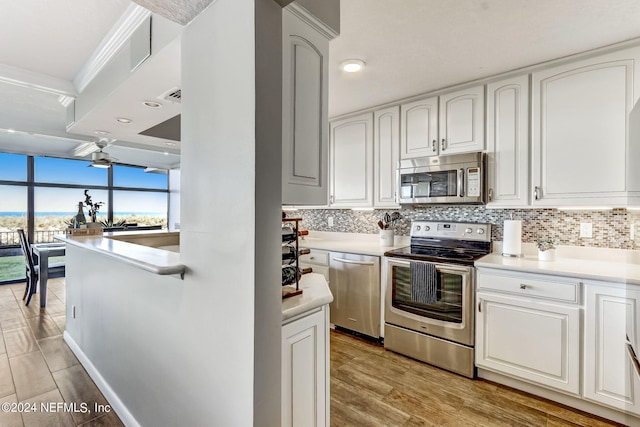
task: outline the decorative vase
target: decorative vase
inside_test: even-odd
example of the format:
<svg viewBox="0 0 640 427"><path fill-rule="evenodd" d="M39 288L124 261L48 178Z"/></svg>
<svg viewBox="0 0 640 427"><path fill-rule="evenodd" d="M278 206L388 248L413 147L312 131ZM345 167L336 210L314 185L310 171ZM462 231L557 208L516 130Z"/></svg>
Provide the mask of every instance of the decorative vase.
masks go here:
<svg viewBox="0 0 640 427"><path fill-rule="evenodd" d="M78 208L78 212L74 218L76 228L79 228L81 224L85 224L86 222L86 218L83 211L83 203L79 201Z"/></svg>
<svg viewBox="0 0 640 427"><path fill-rule="evenodd" d="M386 230L382 229L384 230L380 230L380 246L393 246L394 244L394 230Z"/></svg>
<svg viewBox="0 0 640 427"><path fill-rule="evenodd" d="M556 257L556 250L554 249L543 250L538 250L538 260L543 261L554 261Z"/></svg>

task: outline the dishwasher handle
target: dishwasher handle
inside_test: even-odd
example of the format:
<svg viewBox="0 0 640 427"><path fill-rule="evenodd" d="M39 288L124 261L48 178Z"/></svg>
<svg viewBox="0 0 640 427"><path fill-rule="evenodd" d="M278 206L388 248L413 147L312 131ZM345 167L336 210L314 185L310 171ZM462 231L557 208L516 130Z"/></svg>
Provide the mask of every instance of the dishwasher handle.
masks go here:
<svg viewBox="0 0 640 427"><path fill-rule="evenodd" d="M342 262L348 264L367 265L371 266L375 265L375 263L370 261L366 261L348 260L348 259L332 257L332 260L339 262Z"/></svg>

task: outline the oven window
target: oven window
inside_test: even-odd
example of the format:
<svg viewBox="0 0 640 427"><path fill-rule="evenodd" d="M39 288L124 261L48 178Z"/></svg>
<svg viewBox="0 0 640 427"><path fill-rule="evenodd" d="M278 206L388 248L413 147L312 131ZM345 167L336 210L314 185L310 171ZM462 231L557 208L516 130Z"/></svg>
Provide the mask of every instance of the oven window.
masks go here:
<svg viewBox="0 0 640 427"><path fill-rule="evenodd" d="M428 172L409 174L403 174L401 177L401 194L402 198L437 197L457 196L457 170L448 170L450 171Z"/></svg>
<svg viewBox="0 0 640 427"><path fill-rule="evenodd" d="M424 283L418 283L415 277L413 281L410 267L393 265L392 270L392 307L424 317L455 323L462 323L463 317L463 275L455 274L435 270L431 289L426 296L423 288Z"/></svg>

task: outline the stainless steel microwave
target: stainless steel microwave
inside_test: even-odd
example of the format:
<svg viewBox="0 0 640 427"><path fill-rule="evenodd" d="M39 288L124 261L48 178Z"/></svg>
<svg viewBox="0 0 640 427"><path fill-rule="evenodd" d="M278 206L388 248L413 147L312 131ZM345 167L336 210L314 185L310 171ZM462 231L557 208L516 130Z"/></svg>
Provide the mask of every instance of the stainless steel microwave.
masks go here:
<svg viewBox="0 0 640 427"><path fill-rule="evenodd" d="M401 160L397 171L398 199L398 204L486 204L485 166L486 162L484 153L470 153L466 154L426 157Z"/></svg>

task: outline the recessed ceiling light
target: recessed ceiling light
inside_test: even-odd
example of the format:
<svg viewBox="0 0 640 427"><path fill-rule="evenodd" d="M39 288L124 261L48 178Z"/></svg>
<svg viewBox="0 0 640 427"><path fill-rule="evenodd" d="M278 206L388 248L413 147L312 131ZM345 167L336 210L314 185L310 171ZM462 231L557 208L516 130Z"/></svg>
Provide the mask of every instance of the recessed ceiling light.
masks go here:
<svg viewBox="0 0 640 427"><path fill-rule="evenodd" d="M166 157L169 153L168 152L164 152L164 154Z"/></svg>
<svg viewBox="0 0 640 427"><path fill-rule="evenodd" d="M340 68L344 71L347 72L352 73L360 71L364 68L365 64L365 62L359 59L350 59L344 61L340 64Z"/></svg>
<svg viewBox="0 0 640 427"><path fill-rule="evenodd" d="M8 131L6 132L10 133L14 133L17 131L14 129L10 128L6 130Z"/></svg>
<svg viewBox="0 0 640 427"><path fill-rule="evenodd" d="M118 123L128 124L132 122L132 120L127 118L121 117L120 117L116 119Z"/></svg>
<svg viewBox="0 0 640 427"><path fill-rule="evenodd" d="M110 133L110 132L102 130L98 130L94 131L95 134L100 135L109 135Z"/></svg>
<svg viewBox="0 0 640 427"><path fill-rule="evenodd" d="M158 102L152 101L143 101L143 104L148 107L153 108L158 108L162 107L162 104Z"/></svg>

